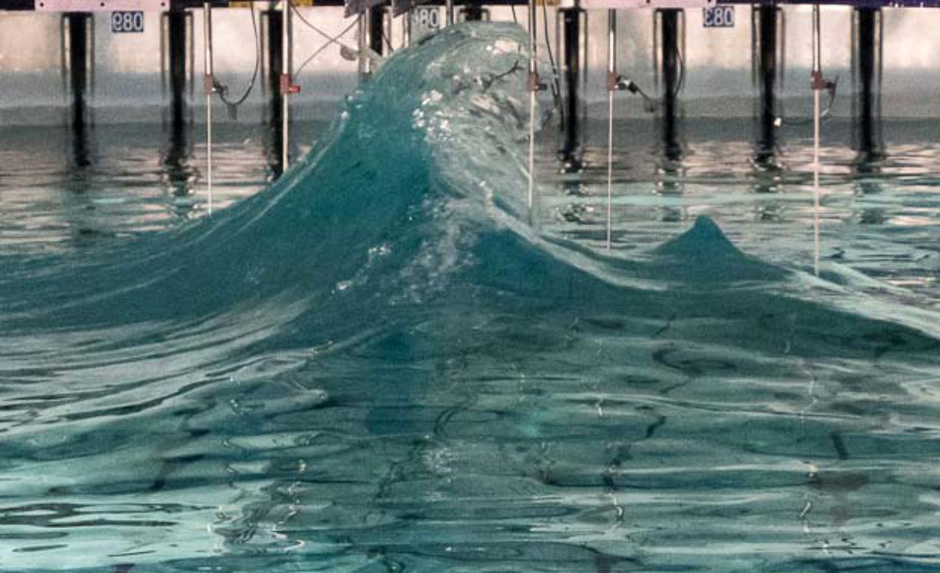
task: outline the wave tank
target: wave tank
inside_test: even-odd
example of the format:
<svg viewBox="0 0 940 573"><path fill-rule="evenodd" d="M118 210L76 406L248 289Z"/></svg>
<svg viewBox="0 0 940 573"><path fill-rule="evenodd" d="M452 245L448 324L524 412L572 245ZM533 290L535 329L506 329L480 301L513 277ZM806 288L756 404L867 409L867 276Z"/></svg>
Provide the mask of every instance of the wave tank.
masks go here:
<svg viewBox="0 0 940 573"><path fill-rule="evenodd" d="M701 217L673 239L623 255L576 242L543 228L527 206L528 109L526 35L511 24L460 24L396 54L348 100L330 135L271 187L209 217L104 248L92 255L4 253L0 260L0 570L101 572L516 571L940 571L940 315L831 260L819 275L743 253L711 218Z"/></svg>

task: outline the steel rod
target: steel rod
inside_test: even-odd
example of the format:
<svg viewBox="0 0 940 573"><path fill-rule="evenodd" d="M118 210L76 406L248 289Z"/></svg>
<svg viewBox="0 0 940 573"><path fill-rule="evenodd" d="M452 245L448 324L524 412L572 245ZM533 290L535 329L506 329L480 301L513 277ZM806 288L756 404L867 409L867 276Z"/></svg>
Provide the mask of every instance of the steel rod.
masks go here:
<svg viewBox="0 0 940 573"><path fill-rule="evenodd" d="M204 22L204 64L205 70L204 83L206 103L207 135L207 176L208 198L208 213L212 215L213 205L213 182L212 145L212 94L214 89L212 47L211 2L204 2L203 6Z"/></svg>
<svg viewBox="0 0 940 573"><path fill-rule="evenodd" d="M537 41L536 0L529 0L528 7L529 49L529 90L530 94L529 137L529 164L528 183L527 204L530 214L534 204L534 187L535 145L534 140L535 136L536 92L538 88L538 80L536 60Z"/></svg>
<svg viewBox="0 0 940 573"><path fill-rule="evenodd" d="M821 121L820 92L822 88L821 69L820 11L818 5L814 5L813 10L813 67L814 119L814 142L813 161L814 183L813 189L814 201L814 274L819 277L820 268L820 125Z"/></svg>
<svg viewBox="0 0 940 573"><path fill-rule="evenodd" d="M607 179L606 250L610 250L612 245L612 197L613 193L612 184L613 162L613 99L616 81L616 10L610 9L608 13L608 70L608 104Z"/></svg>
<svg viewBox="0 0 940 573"><path fill-rule="evenodd" d="M290 13L291 8L290 0L285 0L282 12L282 56L281 67L282 79L281 83L282 99L282 158L283 172L287 172L289 165L289 106L290 88L292 84L290 54L291 54Z"/></svg>

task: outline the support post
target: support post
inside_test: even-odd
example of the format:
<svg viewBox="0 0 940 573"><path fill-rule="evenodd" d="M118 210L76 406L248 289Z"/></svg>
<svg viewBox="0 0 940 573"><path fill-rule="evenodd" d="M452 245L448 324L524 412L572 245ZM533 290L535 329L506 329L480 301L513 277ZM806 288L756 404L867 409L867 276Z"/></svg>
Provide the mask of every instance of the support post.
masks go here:
<svg viewBox="0 0 940 573"><path fill-rule="evenodd" d="M581 16L584 10L577 6L560 10L563 19L565 83L566 89L565 110L564 142L561 150L562 172L580 172L582 168L582 163L580 155L580 105L579 94L580 76Z"/></svg>
<svg viewBox="0 0 940 573"><path fill-rule="evenodd" d="M266 28L267 44L267 68L268 72L267 83L268 88L267 115L268 129L270 145L269 150L269 159L272 175L275 180L285 171L286 167L283 161L283 106L280 86L282 63L282 17L280 11L273 5L263 15L263 19L267 24Z"/></svg>
<svg viewBox="0 0 940 573"><path fill-rule="evenodd" d="M87 122L89 118L87 101L88 89L89 66L94 64L89 64L89 26L93 24L92 15L87 13L68 13L64 16L68 26L68 84L71 100L71 114L70 121L73 139L76 144L76 163L83 166L88 164L87 151L85 147Z"/></svg>
<svg viewBox="0 0 940 573"><path fill-rule="evenodd" d="M384 51L385 10L384 5L379 5L369 9L367 14L368 16L368 29L369 47L374 54L382 55Z"/></svg>
<svg viewBox="0 0 940 573"><path fill-rule="evenodd" d="M366 19L362 13L357 14L358 62L358 73L360 82L365 79L369 69L369 59L366 54L366 49L368 46L368 31Z"/></svg>
<svg viewBox="0 0 940 573"><path fill-rule="evenodd" d="M412 20L413 14L410 6L408 10L402 17L403 33L403 44L405 47L410 46L411 42L412 28Z"/></svg>
<svg viewBox="0 0 940 573"><path fill-rule="evenodd" d="M759 87L758 122L757 163L761 164L770 161L775 155L776 142L777 106L776 102L777 52L778 37L777 32L777 8L773 5L761 5L757 9L757 44L755 56L757 60L756 72Z"/></svg>
<svg viewBox="0 0 940 573"><path fill-rule="evenodd" d="M161 61L164 96L169 90L169 105L168 138L163 163L171 193L175 196L182 197L190 193L190 170L187 164L189 153L187 125L191 119L190 110L191 94L187 92L190 82L191 67L187 70L187 61L192 59L190 40L191 20L185 11L177 4L171 4L171 9L161 16Z"/></svg>
<svg viewBox="0 0 940 573"><path fill-rule="evenodd" d="M186 63L187 59L187 19L184 11L174 4L172 9L166 14L167 34L168 68L170 95L170 122L173 133L181 132L188 116L186 95L187 79Z"/></svg>
<svg viewBox="0 0 940 573"><path fill-rule="evenodd" d="M454 23L454 0L446 0L445 4L446 14L446 26L452 26Z"/></svg>
<svg viewBox="0 0 940 573"><path fill-rule="evenodd" d="M680 66L684 66L681 57L679 38L679 16L682 10L676 9L664 9L660 11L661 17L661 39L662 43L661 56L662 67L661 71L662 79L662 134L664 146L664 152L667 159L676 161L681 156L681 150L678 142L677 115L677 106L678 92L680 88Z"/></svg>
<svg viewBox="0 0 940 573"><path fill-rule="evenodd" d="M855 85L855 103L857 148L864 161L875 159L880 152L881 143L880 114L880 92L882 55L881 32L881 11L877 8L855 8L855 15Z"/></svg>
<svg viewBox="0 0 940 573"><path fill-rule="evenodd" d="M469 0L462 11L465 21L482 21L484 12L481 0Z"/></svg>

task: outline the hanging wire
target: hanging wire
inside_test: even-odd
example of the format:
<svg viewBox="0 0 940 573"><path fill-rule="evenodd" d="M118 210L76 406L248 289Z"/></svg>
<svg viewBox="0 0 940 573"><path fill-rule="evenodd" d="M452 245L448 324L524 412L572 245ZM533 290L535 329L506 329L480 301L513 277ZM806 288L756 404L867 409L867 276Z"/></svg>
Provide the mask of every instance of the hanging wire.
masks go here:
<svg viewBox="0 0 940 573"><path fill-rule="evenodd" d="M305 67L317 56L330 46L336 44L353 52L357 51L340 41L340 39L348 33L358 24L358 20L352 20L354 21L335 37L331 37L325 34L324 35L328 40L325 44L321 46L302 62L295 73L295 76L299 76Z"/></svg>
<svg viewBox="0 0 940 573"><path fill-rule="evenodd" d="M676 55L679 66L679 77L674 90L673 98L677 98L679 94L684 86L686 77L686 67L684 59L682 55L682 51L677 45L676 50Z"/></svg>
<svg viewBox="0 0 940 573"><path fill-rule="evenodd" d="M226 105L229 116L233 120L237 119L237 108L245 102L252 91L256 83L260 68L261 60L260 41L254 6L254 0L250 0L250 8L255 47L255 64L252 76L247 87L240 97L235 100L229 100L228 95L229 87L215 79L215 75L213 75L213 86L218 94L221 101Z"/></svg>
<svg viewBox="0 0 940 573"><path fill-rule="evenodd" d="M328 42L322 47L325 47L335 43L353 52L357 51L356 49L339 41L358 21L355 21L338 35L334 37L330 35L307 20L291 1L289 0L289 4L295 15L300 19L302 23L328 40Z"/></svg>

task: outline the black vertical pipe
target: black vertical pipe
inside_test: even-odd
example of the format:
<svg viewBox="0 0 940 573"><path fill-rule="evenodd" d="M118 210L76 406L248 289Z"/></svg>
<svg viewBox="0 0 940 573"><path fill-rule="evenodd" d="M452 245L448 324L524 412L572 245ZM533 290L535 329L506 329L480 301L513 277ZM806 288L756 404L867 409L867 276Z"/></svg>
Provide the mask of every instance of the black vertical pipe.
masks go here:
<svg viewBox="0 0 940 573"><path fill-rule="evenodd" d="M186 12L175 5L167 15L168 25L169 77L170 81L171 103L171 129L173 133L181 132L186 122L187 112L186 90L187 84L187 71L186 67L187 55Z"/></svg>
<svg viewBox="0 0 940 573"><path fill-rule="evenodd" d="M89 15L84 13L67 13L69 28L69 77L72 102L72 121L74 129L84 129L86 110L86 97L88 72L87 65L88 49L87 20Z"/></svg>
<svg viewBox="0 0 940 573"><path fill-rule="evenodd" d="M90 164L88 153L86 125L87 115L87 107L86 96L88 84L88 32L87 27L92 15L85 13L68 13L66 17L68 22L69 36L69 85L72 99L71 112L71 126L74 160L76 166L83 167Z"/></svg>
<svg viewBox="0 0 940 573"><path fill-rule="evenodd" d="M483 17L483 8L482 3L478 0L470 0L463 10L464 17L465 21L482 21Z"/></svg>
<svg viewBox="0 0 940 573"><path fill-rule="evenodd" d="M679 85L679 66L685 64L680 62L679 45L679 9L665 9L660 12L661 20L662 54L661 52L663 93L662 100L662 121L664 149L667 159L674 160L679 158L680 152L677 134L677 100Z"/></svg>
<svg viewBox="0 0 940 573"><path fill-rule="evenodd" d="M875 8L857 8L857 64L858 92L857 99L858 143L860 152L870 154L877 151L878 143L877 131L876 88L876 61L881 56L877 52L877 43L876 26L879 10Z"/></svg>
<svg viewBox="0 0 940 573"><path fill-rule="evenodd" d="M583 10L579 7L560 9L563 20L564 52L566 93L564 118L565 122L564 139L562 151L563 170L568 171L577 171L582 167L578 156L580 147L579 118L580 101L578 92L580 76L580 21Z"/></svg>
<svg viewBox="0 0 940 573"><path fill-rule="evenodd" d="M384 14L384 7L380 5L369 9L368 13L369 35L369 46L372 51L379 55L383 54L385 25Z"/></svg>
<svg viewBox="0 0 940 573"><path fill-rule="evenodd" d="M777 72L777 9L774 5L763 5L758 8L758 55L759 59L758 80L760 85L758 121L759 125L758 160L770 158L773 154L775 147L776 99L775 95Z"/></svg>
<svg viewBox="0 0 940 573"><path fill-rule="evenodd" d="M282 115L283 103L281 91L282 51L283 44L282 39L283 26L281 11L272 8L265 12L267 23L268 69L269 99L267 103L268 111L268 129L270 137L269 161L274 179L278 177L283 173L284 167L282 159L283 141L283 128Z"/></svg>
<svg viewBox="0 0 940 573"><path fill-rule="evenodd" d="M170 121L168 139L163 162L171 192L174 196L183 197L190 193L190 178L192 173L188 164L189 150L187 127L189 115L187 61L190 56L189 39L187 32L187 14L179 3L172 3L171 8L167 15L167 35L168 69L170 92Z"/></svg>

